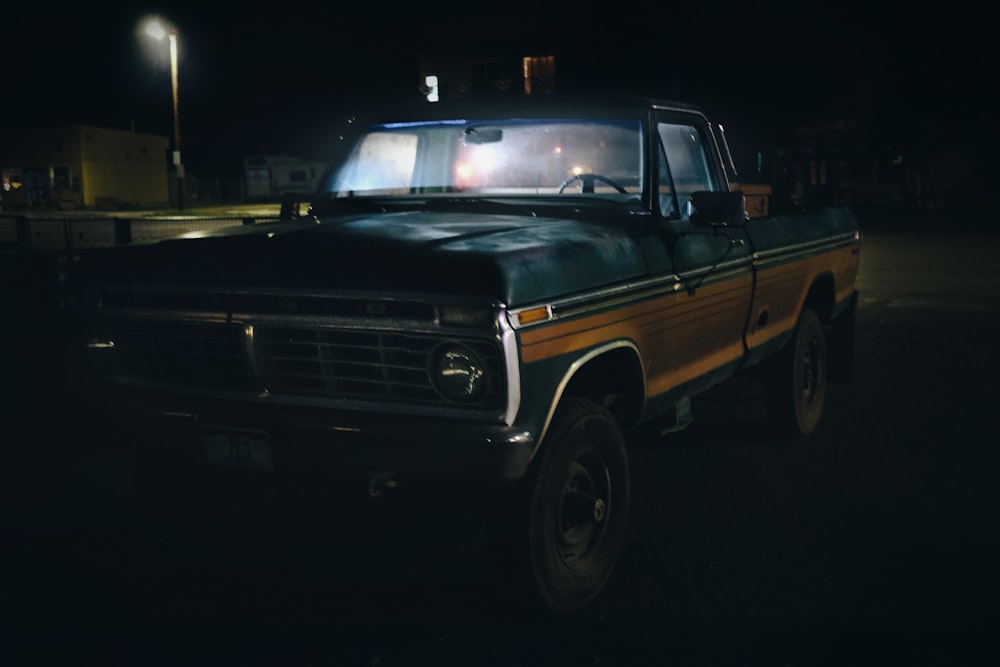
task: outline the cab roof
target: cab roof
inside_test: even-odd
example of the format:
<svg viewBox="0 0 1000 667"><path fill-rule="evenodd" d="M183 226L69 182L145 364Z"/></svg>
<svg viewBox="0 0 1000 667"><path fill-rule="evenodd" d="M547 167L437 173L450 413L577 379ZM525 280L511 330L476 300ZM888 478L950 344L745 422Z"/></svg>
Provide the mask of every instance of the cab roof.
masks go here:
<svg viewBox="0 0 1000 667"><path fill-rule="evenodd" d="M399 103L385 102L373 104L360 111L357 119L363 127L388 123L464 119L545 118L645 118L652 108L666 108L696 113L704 116L702 109L694 104L642 97L599 95L556 94L551 95L469 98L464 98L433 103L420 100Z"/></svg>

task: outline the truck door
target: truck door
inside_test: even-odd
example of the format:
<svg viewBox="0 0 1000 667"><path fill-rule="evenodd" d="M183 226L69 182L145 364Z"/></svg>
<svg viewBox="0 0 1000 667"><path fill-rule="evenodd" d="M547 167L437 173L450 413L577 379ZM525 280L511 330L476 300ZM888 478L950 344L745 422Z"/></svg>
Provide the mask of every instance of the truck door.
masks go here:
<svg viewBox="0 0 1000 667"><path fill-rule="evenodd" d="M696 113L659 111L654 116L658 206L666 244L679 285L658 325L660 329L648 375L650 396L675 386L685 386L692 390L738 368L744 352L743 338L753 287L750 247L743 227L707 227L691 225L689 196L696 191L729 190L715 141L706 120Z"/></svg>

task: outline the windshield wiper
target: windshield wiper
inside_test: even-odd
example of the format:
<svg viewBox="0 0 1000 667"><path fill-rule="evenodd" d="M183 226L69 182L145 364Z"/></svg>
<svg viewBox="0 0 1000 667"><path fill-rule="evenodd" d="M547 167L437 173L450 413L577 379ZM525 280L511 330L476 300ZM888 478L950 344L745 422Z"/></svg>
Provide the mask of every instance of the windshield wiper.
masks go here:
<svg viewBox="0 0 1000 667"><path fill-rule="evenodd" d="M419 207L429 210L454 211L480 211L484 209L494 209L509 210L513 208L521 209L527 206L527 202L512 203L508 201L484 197L432 197L420 199Z"/></svg>
<svg viewBox="0 0 1000 667"><path fill-rule="evenodd" d="M507 198L485 197L448 197L444 196L422 197L418 195L399 197L345 197L325 199L313 204L313 213L319 215L334 213L341 211L375 211L382 212L411 210L482 213L495 212L534 215L543 210L552 215L558 215L560 211L572 210L575 215L587 209L635 208L639 199L624 201L591 195L577 196L572 195L531 197L527 196Z"/></svg>

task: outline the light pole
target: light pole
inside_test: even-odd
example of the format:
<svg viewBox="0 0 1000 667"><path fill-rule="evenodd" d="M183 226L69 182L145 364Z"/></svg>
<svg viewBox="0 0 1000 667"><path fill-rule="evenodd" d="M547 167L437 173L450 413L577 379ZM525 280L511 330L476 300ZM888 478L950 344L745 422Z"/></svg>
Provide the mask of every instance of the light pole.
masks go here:
<svg viewBox="0 0 1000 667"><path fill-rule="evenodd" d="M174 133L174 143L173 162L176 173L178 210L183 209L184 201L184 168L181 158L181 139L179 115L177 39L178 33L176 27L171 27L169 34L155 18L147 24L146 33L158 40L162 40L165 35L169 37Z"/></svg>

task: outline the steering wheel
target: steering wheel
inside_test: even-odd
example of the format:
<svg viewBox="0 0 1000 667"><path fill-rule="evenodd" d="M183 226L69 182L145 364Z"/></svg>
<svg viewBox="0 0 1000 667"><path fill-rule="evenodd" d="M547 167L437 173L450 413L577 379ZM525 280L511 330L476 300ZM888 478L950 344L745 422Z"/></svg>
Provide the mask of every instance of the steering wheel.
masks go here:
<svg viewBox="0 0 1000 667"><path fill-rule="evenodd" d="M561 183L558 188L558 193L562 194L567 186L576 181L581 181L582 184L581 193L593 193L595 181L600 181L614 188L620 193L627 194L626 189L614 181L602 175L593 173L581 173L568 178Z"/></svg>

